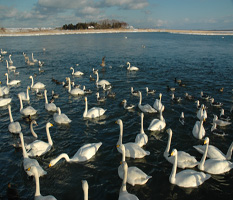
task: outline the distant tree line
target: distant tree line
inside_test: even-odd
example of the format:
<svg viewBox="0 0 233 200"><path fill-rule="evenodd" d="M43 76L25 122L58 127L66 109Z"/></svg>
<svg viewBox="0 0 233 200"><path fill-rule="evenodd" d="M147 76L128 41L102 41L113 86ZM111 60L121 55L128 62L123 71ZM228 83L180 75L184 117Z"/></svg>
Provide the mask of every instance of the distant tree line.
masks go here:
<svg viewBox="0 0 233 200"><path fill-rule="evenodd" d="M81 23L77 23L76 25L72 24L73 23L66 25L68 24L63 25L62 28L64 30L79 30L91 28L96 29L112 29L121 28L125 28L129 25L125 22L121 22L116 20L103 20L99 22Z"/></svg>

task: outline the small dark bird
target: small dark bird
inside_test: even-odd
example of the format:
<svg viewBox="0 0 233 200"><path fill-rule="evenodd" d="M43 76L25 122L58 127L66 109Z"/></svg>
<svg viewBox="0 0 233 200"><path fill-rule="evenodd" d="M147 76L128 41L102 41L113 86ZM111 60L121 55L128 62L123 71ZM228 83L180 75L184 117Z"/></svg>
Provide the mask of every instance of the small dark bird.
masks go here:
<svg viewBox="0 0 233 200"><path fill-rule="evenodd" d="M18 191L14 188L12 187L11 183L8 183L7 194L8 200L16 200L20 199L18 193Z"/></svg>
<svg viewBox="0 0 233 200"><path fill-rule="evenodd" d="M101 62L100 66L105 67L105 55L102 59L102 64Z"/></svg>

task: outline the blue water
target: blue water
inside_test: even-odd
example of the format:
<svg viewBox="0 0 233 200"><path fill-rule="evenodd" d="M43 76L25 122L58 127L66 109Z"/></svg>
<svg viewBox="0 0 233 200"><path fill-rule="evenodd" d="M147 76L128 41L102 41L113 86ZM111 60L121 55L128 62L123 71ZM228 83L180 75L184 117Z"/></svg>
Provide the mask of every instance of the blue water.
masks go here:
<svg viewBox="0 0 233 200"><path fill-rule="evenodd" d="M142 199L204 199L209 198L230 199L232 195L233 171L220 175L215 175L198 188L190 189L184 189L170 184L169 177L172 167L163 156L167 141L166 129L170 127L173 131L172 148L186 151L200 160L202 156L191 146L204 143L192 137L192 129L196 121L196 109L194 101L184 100L178 104L171 102L171 93L166 90L167 86L176 87L175 96L184 97L185 91L199 99L202 90L224 104L225 113L229 114L233 99L232 91L233 85L232 75L233 71L233 36L204 36L161 33L119 33L117 34L94 34L47 36L7 37L0 37L0 47L8 52L6 60L10 52L19 75L10 74L10 79L19 79L23 82L18 86L11 88L8 96L12 98L11 106L14 120L20 122L24 135L30 135L29 123L24 120L19 112L19 101L16 95L22 91L26 91L26 87L31 84L30 75L34 75L34 82L44 82L48 91L48 96L50 100L52 89L61 96L54 103L60 107L62 112L68 115L72 122L69 126L59 126L53 120L53 116L44 109L44 99L36 96L34 91L30 91L30 103L39 113L34 117L39 125L34 129L40 139L46 141L45 125L48 121L54 124L50 131L54 144L52 150L43 156L37 159L41 165L48 173L45 177L40 178L41 195L53 194L57 199L83 199L81 180L86 179L89 185L89 199L117 199L122 181L118 176L117 170L121 157L116 148L119 132L119 126L114 122L118 119L122 119L124 126L124 134L123 143L133 141L140 130L140 112L137 108L130 112L126 111L119 104L124 98L130 103L137 105L139 98L130 94L130 86L142 92L143 102L152 105L162 92L162 101L165 106L164 116L167 126L163 132L149 132L147 129L150 123L159 114L145 114L144 121L144 129L149 138L149 142L145 147L151 154L142 159L126 159L129 166L136 166L152 177L144 186L132 186L127 183L127 190ZM11 144L16 137L8 132L9 117L7 107L0 107L0 114L0 199L6 199L7 183L11 182L17 190L21 199L34 199L35 183L33 179L27 177L22 165L23 158L21 149L14 149ZM67 76L77 84L84 85L93 91L92 95L87 95L89 108L97 106L107 109L105 116L99 120L89 120L83 119L84 103L84 97L72 97L61 85L57 85L51 81L52 77L63 82ZM48 169L49 161L64 152L71 156L84 144L99 141L103 143L96 155L88 161L83 163L66 163L63 159L53 167ZM220 115L220 110L210 106L209 102L202 101L208 108L208 118L204 125L211 144L216 146L225 153L233 139L232 130L233 124L223 129L229 136L219 137L210 133L213 114ZM95 92L99 91L102 97L105 93L101 89L97 89L94 83L89 80L89 75L95 76L92 72L92 68L99 69L100 79L107 79L113 86L112 91L116 93L115 99L107 98L106 103L97 103ZM31 58L31 53L34 52L34 57L44 62L44 73L38 73L38 66L29 66L24 62L23 51ZM5 86L6 61L0 63L0 80ZM137 73L127 72L126 65L128 61L141 69ZM82 78L72 77L70 67L72 66L85 74ZM186 122L183 127L179 122L179 117L181 112L185 114ZM180 87L174 81L175 77L182 80L187 87ZM156 90L155 95L146 95L145 87ZM106 66L104 71L100 65L102 56L106 56ZM217 90L223 86L225 90L221 93Z"/></svg>

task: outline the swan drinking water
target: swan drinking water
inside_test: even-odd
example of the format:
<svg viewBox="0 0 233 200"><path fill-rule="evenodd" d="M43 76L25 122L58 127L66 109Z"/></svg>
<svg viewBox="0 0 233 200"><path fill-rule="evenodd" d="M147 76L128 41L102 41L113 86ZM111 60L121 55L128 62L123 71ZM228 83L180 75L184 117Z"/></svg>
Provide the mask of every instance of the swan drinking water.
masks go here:
<svg viewBox="0 0 233 200"><path fill-rule="evenodd" d="M136 158L142 158L147 155L150 155L150 152L148 151L146 151L140 147L135 143L131 142L129 142L124 144L125 148L125 155L126 157L130 157L135 159ZM118 124L119 124L120 130L119 138L117 143L117 150L121 153L122 153L121 149L118 148L122 143L123 135L123 123L121 119L119 119L115 122Z"/></svg>
<svg viewBox="0 0 233 200"><path fill-rule="evenodd" d="M85 109L83 115L84 118L94 118L102 116L106 111L107 110L102 108L96 107L94 107L88 110L88 106L87 97L85 97Z"/></svg>
<svg viewBox="0 0 233 200"><path fill-rule="evenodd" d="M79 150L75 153L73 157L70 158L66 153L63 153L59 155L59 156L54 159L50 161L49 167L51 167L55 165L59 160L63 158L68 162L82 162L86 161L90 159L95 155L102 144L102 142L98 142L100 143L92 143L86 144L79 148Z"/></svg>

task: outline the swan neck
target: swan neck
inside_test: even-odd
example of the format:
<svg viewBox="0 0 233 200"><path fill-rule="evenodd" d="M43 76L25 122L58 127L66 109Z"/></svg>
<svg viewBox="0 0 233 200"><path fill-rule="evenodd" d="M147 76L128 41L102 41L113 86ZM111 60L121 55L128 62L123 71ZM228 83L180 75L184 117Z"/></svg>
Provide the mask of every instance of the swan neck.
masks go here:
<svg viewBox="0 0 233 200"><path fill-rule="evenodd" d="M166 153L169 153L170 149L171 142L172 136L172 134L169 134L168 138L168 142L165 150Z"/></svg>
<svg viewBox="0 0 233 200"><path fill-rule="evenodd" d="M227 152L226 157L227 160L231 160L233 147L233 142L232 142Z"/></svg>
<svg viewBox="0 0 233 200"><path fill-rule="evenodd" d="M48 142L52 147L53 143L50 133L49 128L49 127L50 126L46 125L46 130Z"/></svg>
<svg viewBox="0 0 233 200"><path fill-rule="evenodd" d="M14 122L13 119L11 111L11 106L8 106L9 114L10 122Z"/></svg>
<svg viewBox="0 0 233 200"><path fill-rule="evenodd" d="M88 188L85 188L83 189L84 193L84 200L88 200Z"/></svg>
<svg viewBox="0 0 233 200"><path fill-rule="evenodd" d="M97 71L96 76L97 74L96 83L99 81L99 76Z"/></svg>
<svg viewBox="0 0 233 200"><path fill-rule="evenodd" d="M85 104L85 109L83 115L83 117L85 117L87 113L88 109L88 103L86 99Z"/></svg>
<svg viewBox="0 0 233 200"><path fill-rule="evenodd" d="M160 120L163 121L164 121L164 119L162 113L162 109L161 107L160 114Z"/></svg>
<svg viewBox="0 0 233 200"><path fill-rule="evenodd" d="M139 95L140 99L139 100L139 105L141 105L142 100L142 96L140 91Z"/></svg>
<svg viewBox="0 0 233 200"><path fill-rule="evenodd" d="M128 165L126 169L124 167L124 175L122 183L121 192L127 191L126 185L128 170ZM123 163L122 164L123 166ZM127 166L127 163L126 164Z"/></svg>
<svg viewBox="0 0 233 200"><path fill-rule="evenodd" d="M29 89L27 87L27 100L29 100Z"/></svg>
<svg viewBox="0 0 233 200"><path fill-rule="evenodd" d="M24 158L28 158L28 155L26 151L24 141L23 134L21 133L19 134L20 138L22 147L23 156Z"/></svg>
<svg viewBox="0 0 233 200"><path fill-rule="evenodd" d="M8 75L8 74L6 74L7 78L7 86L9 82Z"/></svg>
<svg viewBox="0 0 233 200"><path fill-rule="evenodd" d="M32 134L35 138L39 138L38 137L33 128L33 123L31 121L30 128Z"/></svg>
<svg viewBox="0 0 233 200"><path fill-rule="evenodd" d="M63 158L68 162L70 161L70 160L69 156L65 153L60 154L57 158L56 158L53 160L54 164L52 165L54 165L60 160Z"/></svg>
<svg viewBox="0 0 233 200"><path fill-rule="evenodd" d="M144 132L143 121L143 114L141 114L141 129L140 133L146 133Z"/></svg>
<svg viewBox="0 0 233 200"><path fill-rule="evenodd" d="M48 104L47 93L48 92L44 91L45 99L45 104Z"/></svg>
<svg viewBox="0 0 233 200"><path fill-rule="evenodd" d="M36 169L34 174L36 185L35 197L40 196L41 196L40 192L40 188L39 177L38 172Z"/></svg>
<svg viewBox="0 0 233 200"><path fill-rule="evenodd" d="M119 138L117 143L118 145L122 145L123 129L123 124L121 121L119 125L120 127L120 131Z"/></svg>
<svg viewBox="0 0 233 200"><path fill-rule="evenodd" d="M9 68L8 61L6 59L7 66L7 70Z"/></svg>
<svg viewBox="0 0 233 200"><path fill-rule="evenodd" d="M71 90L71 87L70 78L68 78L68 92L72 91Z"/></svg>
<svg viewBox="0 0 233 200"><path fill-rule="evenodd" d="M198 167L199 167L200 170L204 170L204 165L207 155L209 143L207 143L205 149L204 153Z"/></svg>
<svg viewBox="0 0 233 200"><path fill-rule="evenodd" d="M19 96L20 104L20 110L24 109L23 108L23 103L21 97L22 96Z"/></svg>
<svg viewBox="0 0 233 200"><path fill-rule="evenodd" d="M122 146L122 163L125 162L125 146L124 145L120 145Z"/></svg>
<svg viewBox="0 0 233 200"><path fill-rule="evenodd" d="M175 156L173 166L169 179L171 183L175 183L175 179L177 167L177 163L178 157L177 159L178 155L177 154L179 153L177 153Z"/></svg>

